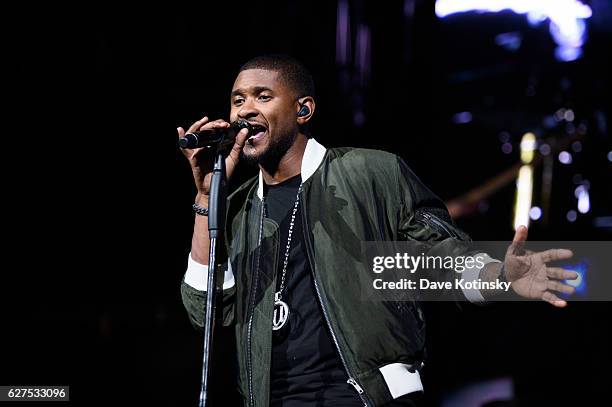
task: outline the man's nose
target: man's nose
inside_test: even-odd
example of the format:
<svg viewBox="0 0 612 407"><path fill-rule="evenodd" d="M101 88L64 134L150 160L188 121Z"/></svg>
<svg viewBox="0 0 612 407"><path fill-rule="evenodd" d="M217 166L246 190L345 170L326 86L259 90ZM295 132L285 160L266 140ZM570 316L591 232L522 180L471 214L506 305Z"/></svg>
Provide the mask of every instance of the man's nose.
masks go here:
<svg viewBox="0 0 612 407"><path fill-rule="evenodd" d="M254 107L253 103L249 101L245 101L245 103L243 104L238 112L238 117L242 119L248 119L257 116L260 112Z"/></svg>

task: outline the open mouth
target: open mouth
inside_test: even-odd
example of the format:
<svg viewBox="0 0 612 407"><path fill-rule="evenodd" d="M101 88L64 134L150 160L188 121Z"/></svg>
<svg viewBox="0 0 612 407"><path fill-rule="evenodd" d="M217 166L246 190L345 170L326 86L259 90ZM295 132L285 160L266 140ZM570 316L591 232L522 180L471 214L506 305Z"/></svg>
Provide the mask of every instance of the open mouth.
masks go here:
<svg viewBox="0 0 612 407"><path fill-rule="evenodd" d="M256 123L250 123L252 128L251 135L248 140L248 142L252 144L253 142L258 140L262 138L265 134L267 130L268 129L264 126L260 124Z"/></svg>

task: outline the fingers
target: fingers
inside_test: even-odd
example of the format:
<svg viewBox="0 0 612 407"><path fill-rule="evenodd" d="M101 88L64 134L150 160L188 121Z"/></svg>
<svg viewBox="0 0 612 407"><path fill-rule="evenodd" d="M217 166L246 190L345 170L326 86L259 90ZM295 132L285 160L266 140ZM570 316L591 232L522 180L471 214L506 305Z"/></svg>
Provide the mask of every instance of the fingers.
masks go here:
<svg viewBox="0 0 612 407"><path fill-rule="evenodd" d="M543 300L550 303L551 304L556 307L562 308L566 306L567 302L563 300L562 300L552 293L547 291L542 295L542 300Z"/></svg>
<svg viewBox="0 0 612 407"><path fill-rule="evenodd" d="M230 124L224 120L220 119L211 122L207 122L203 123L197 131L201 131L206 129L225 128L231 127L230 126Z"/></svg>
<svg viewBox="0 0 612 407"><path fill-rule="evenodd" d="M573 255L573 251L566 249L551 249L538 253L538 254L543 262L546 263L553 261L567 259L571 258Z"/></svg>
<svg viewBox="0 0 612 407"><path fill-rule="evenodd" d="M202 126L208 122L208 118L209 117L205 116L203 118L195 122L189 127L188 132L189 133L195 132L199 131Z"/></svg>
<svg viewBox="0 0 612 407"><path fill-rule="evenodd" d="M575 292L575 288L571 286L562 283L558 281L553 281L551 280L546 283L547 290L552 291L554 291L567 294L572 294Z"/></svg>
<svg viewBox="0 0 612 407"><path fill-rule="evenodd" d="M207 116L205 116L192 124L186 132L182 127L177 127L178 136L179 138L184 137L186 133L192 133L205 130L205 129L226 128L230 126L230 124L221 119L216 120L211 122ZM183 154L188 158L193 165L199 165L197 160L201 161L203 153L204 155L208 149L201 147L200 148L190 149L182 149Z"/></svg>
<svg viewBox="0 0 612 407"><path fill-rule="evenodd" d="M249 129L245 128L243 129L241 129L236 138L236 144L239 144L242 148L246 142L249 133Z"/></svg>
<svg viewBox="0 0 612 407"><path fill-rule="evenodd" d="M190 161L194 159L197 155L200 150L202 150L201 148L197 148L195 149L181 149L181 150L186 158L187 157ZM181 127L177 127L178 138L180 138L184 137L186 133L184 129Z"/></svg>
<svg viewBox="0 0 612 407"><path fill-rule="evenodd" d="M516 231L513 239L513 243L518 242L523 242L527 240L528 232L528 230L526 226L522 225L518 227Z"/></svg>
<svg viewBox="0 0 612 407"><path fill-rule="evenodd" d="M246 142L248 135L248 129L241 129L237 135L233 146L226 160L226 165L228 176L229 177L233 171L239 160L240 154Z"/></svg>
<svg viewBox="0 0 612 407"><path fill-rule="evenodd" d="M523 253L524 244L527 239L528 231L527 227L523 226L519 226L516 231L512 242L508 248L506 254L513 254L515 255Z"/></svg>
<svg viewBox="0 0 612 407"><path fill-rule="evenodd" d="M548 277L553 279L562 280L574 280L578 278L578 273L566 270L562 268L554 267L548 267L546 272Z"/></svg>
<svg viewBox="0 0 612 407"><path fill-rule="evenodd" d="M567 294L572 294L575 292L575 288L566 284L564 284L559 281L550 280L546 282L546 290L542 295L542 300L548 302L554 306L562 308L566 306L567 302L561 299L551 291ZM553 274L560 275L575 274L562 269L554 269Z"/></svg>
<svg viewBox="0 0 612 407"><path fill-rule="evenodd" d="M207 116L204 117L197 121L192 124L189 128L187 132L188 133L196 132L201 131L206 129L221 128L226 128L230 126L230 124L224 120L220 119L211 122Z"/></svg>
<svg viewBox="0 0 612 407"><path fill-rule="evenodd" d="M226 128L230 127L230 123L229 123L222 119L219 119L211 122L207 116L205 116L192 124L186 133L182 127L178 127L177 130L179 134L179 137L183 137L187 133L192 133L209 129L222 128Z"/></svg>

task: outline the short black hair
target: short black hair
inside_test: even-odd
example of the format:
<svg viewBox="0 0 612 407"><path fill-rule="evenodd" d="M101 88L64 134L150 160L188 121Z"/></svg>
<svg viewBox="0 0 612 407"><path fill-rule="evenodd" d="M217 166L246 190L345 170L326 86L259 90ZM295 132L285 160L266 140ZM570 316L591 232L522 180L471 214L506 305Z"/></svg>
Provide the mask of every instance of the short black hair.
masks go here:
<svg viewBox="0 0 612 407"><path fill-rule="evenodd" d="M298 97L310 96L315 98L315 88L312 76L308 69L300 62L296 59L290 56L282 54L272 54L254 57L241 66L239 72L250 69L263 69L278 72L284 83L295 91Z"/></svg>

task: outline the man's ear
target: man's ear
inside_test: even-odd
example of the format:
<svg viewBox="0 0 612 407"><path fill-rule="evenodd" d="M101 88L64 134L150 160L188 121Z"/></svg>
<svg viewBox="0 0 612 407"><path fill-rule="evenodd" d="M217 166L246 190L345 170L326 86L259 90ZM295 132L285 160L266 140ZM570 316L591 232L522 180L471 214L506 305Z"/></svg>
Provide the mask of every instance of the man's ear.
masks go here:
<svg viewBox="0 0 612 407"><path fill-rule="evenodd" d="M315 102L313 98L309 96L305 96L298 99L297 104L298 104L297 109L297 122L300 126L304 125L310 121L315 111Z"/></svg>

